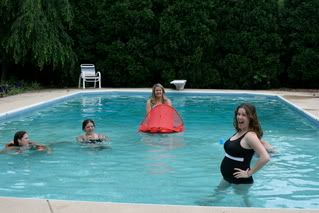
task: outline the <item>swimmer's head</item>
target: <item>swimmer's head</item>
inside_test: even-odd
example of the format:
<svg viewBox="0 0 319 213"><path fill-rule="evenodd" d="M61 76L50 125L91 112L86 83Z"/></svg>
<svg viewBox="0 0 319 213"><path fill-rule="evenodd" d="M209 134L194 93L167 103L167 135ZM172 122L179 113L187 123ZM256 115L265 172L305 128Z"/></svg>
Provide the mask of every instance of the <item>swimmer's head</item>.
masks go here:
<svg viewBox="0 0 319 213"><path fill-rule="evenodd" d="M239 109L243 109L245 112L247 116L249 123L249 131L252 131L256 133L259 139L260 138L263 136L263 132L257 116L256 108L253 104L247 103L243 103L239 105L234 112L234 123L233 121L234 126L238 132L240 130L238 125L237 116Z"/></svg>
<svg viewBox="0 0 319 213"><path fill-rule="evenodd" d="M156 97L156 92L157 90L161 90L163 96L165 94L165 90L163 86L159 83L156 84L154 84L152 88L152 96L155 97Z"/></svg>
<svg viewBox="0 0 319 213"><path fill-rule="evenodd" d="M87 128L92 127L94 128L95 126L95 122L91 119L87 119L83 121L82 124L82 130L85 131L86 131Z"/></svg>
<svg viewBox="0 0 319 213"><path fill-rule="evenodd" d="M29 140L28 135L26 131L19 131L15 133L13 141L15 147L16 146L21 146L25 145L29 143Z"/></svg>

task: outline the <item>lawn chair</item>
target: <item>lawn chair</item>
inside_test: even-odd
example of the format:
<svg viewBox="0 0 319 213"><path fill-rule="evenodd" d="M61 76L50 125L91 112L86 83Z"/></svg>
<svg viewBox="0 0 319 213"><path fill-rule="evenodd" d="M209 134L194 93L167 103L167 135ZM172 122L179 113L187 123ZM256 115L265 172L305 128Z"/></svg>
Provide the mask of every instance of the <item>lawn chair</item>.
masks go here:
<svg viewBox="0 0 319 213"><path fill-rule="evenodd" d="M79 82L78 86L80 89L81 85L81 77L82 79L83 89L85 89L86 82L93 83L94 83L94 88L96 88L96 84L98 81L99 85L99 88L101 88L101 74L100 72L96 72L94 64L82 64L80 65L81 69L81 73L79 77Z"/></svg>

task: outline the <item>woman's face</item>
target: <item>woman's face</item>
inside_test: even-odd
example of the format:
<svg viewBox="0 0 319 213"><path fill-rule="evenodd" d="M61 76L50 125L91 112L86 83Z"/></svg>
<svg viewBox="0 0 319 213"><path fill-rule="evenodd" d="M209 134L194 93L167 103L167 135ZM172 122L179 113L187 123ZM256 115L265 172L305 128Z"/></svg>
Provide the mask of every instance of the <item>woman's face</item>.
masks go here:
<svg viewBox="0 0 319 213"><path fill-rule="evenodd" d="M29 137L27 133L25 133L21 139L18 139L19 145L21 146L25 146L29 144Z"/></svg>
<svg viewBox="0 0 319 213"><path fill-rule="evenodd" d="M155 92L155 97L159 98L163 96L163 91L161 87L156 87L154 91L155 91L154 94Z"/></svg>
<svg viewBox="0 0 319 213"><path fill-rule="evenodd" d="M93 123L89 122L88 122L85 127L84 130L86 133L91 133L94 131L94 127L95 128Z"/></svg>
<svg viewBox="0 0 319 213"><path fill-rule="evenodd" d="M241 130L248 130L249 124L249 119L247 115L246 110L243 108L239 108L237 112L236 118L238 127Z"/></svg>

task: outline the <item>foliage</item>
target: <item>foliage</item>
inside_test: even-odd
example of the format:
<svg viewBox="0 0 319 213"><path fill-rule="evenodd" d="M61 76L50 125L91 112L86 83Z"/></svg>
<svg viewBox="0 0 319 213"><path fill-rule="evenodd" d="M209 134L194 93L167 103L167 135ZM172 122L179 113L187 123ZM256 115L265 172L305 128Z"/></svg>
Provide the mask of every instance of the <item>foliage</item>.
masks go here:
<svg viewBox="0 0 319 213"><path fill-rule="evenodd" d="M71 8L68 0L15 0L11 1L5 0L0 1L1 21L1 26L4 30L0 32L0 42L5 60L1 63L28 64L41 71L49 65L54 69L70 67L76 61L76 56L73 51L72 42L72 38L68 35L67 30L71 25L73 17ZM64 72L66 72L71 69L65 69Z"/></svg>
<svg viewBox="0 0 319 213"><path fill-rule="evenodd" d="M277 18L278 5L276 1L271 0L263 1L248 0L246 1L218 1L218 7L216 10L216 15L218 26L218 65L218 69L222 78L223 83L222 87L229 88L270 88L278 85L277 79L278 79L280 63L280 52L281 40L278 29Z"/></svg>
<svg viewBox="0 0 319 213"><path fill-rule="evenodd" d="M11 81L6 81L1 84L1 90L0 97L8 96L17 94L29 91L37 90L41 89L41 86L36 82L31 82L31 83L23 81L17 81L19 82Z"/></svg>
<svg viewBox="0 0 319 213"><path fill-rule="evenodd" d="M284 65L283 75L282 77L285 84L293 87L318 88L319 76L319 12L319 1L315 0L309 0L305 1L301 0L286 0L284 3L285 6L281 13L281 23L282 33L285 45L285 48L282 54Z"/></svg>
<svg viewBox="0 0 319 213"><path fill-rule="evenodd" d="M109 87L148 87L158 82L167 87L172 79L187 79L188 88L228 88L265 89L283 86L288 87L318 87L319 66L319 52L318 43L319 31L318 18L319 1L313 0L232 0L228 1L218 0L182 0L178 1L168 0L45 0L1 0L0 5L0 61L2 70L10 70L9 80L21 78L52 86L76 86L81 63L93 63L102 75L102 85ZM36 78L29 79L31 69Z"/></svg>
<svg viewBox="0 0 319 213"><path fill-rule="evenodd" d="M152 60L156 58L154 54L154 46L157 42L158 23L151 7L152 6L151 1L147 0L139 1L129 1L121 1L112 3L110 6L104 4L104 8L108 8L108 16L103 15L104 23L109 23L101 31L105 38L101 40L105 42L105 46L99 46L97 51L101 52L104 57L104 60L99 63L107 66L107 77L111 80L110 84L116 86L128 86L138 87L145 84L151 77L151 71L153 68ZM101 10L99 14L104 14Z"/></svg>
<svg viewBox="0 0 319 213"><path fill-rule="evenodd" d="M167 64L163 69L163 81L167 82L173 79L188 79L188 86L193 87L199 87L204 88L217 86L219 83L219 76L213 63L214 59L216 37L215 39L216 22L212 17L211 11L215 8L211 1L194 0L194 1L181 0L170 4L163 12L160 22L159 44L157 50L157 55L161 61Z"/></svg>

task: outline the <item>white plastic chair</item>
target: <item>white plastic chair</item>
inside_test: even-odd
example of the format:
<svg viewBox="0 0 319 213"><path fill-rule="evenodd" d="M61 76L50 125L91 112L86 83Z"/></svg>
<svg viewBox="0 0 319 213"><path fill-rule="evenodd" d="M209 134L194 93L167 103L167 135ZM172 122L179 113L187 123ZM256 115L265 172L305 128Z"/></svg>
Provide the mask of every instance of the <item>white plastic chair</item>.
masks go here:
<svg viewBox="0 0 319 213"><path fill-rule="evenodd" d="M80 65L81 69L81 73L79 77L79 82L78 86L80 89L81 85L81 77L82 79L83 89L85 89L85 86L86 82L94 83L94 88L96 88L96 84L98 81L99 85L99 88L101 88L101 74L100 72L96 72L94 64L82 64Z"/></svg>

